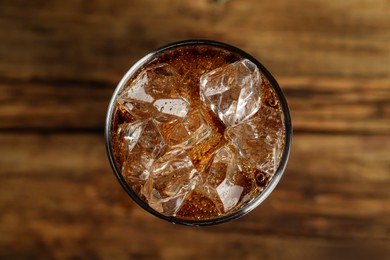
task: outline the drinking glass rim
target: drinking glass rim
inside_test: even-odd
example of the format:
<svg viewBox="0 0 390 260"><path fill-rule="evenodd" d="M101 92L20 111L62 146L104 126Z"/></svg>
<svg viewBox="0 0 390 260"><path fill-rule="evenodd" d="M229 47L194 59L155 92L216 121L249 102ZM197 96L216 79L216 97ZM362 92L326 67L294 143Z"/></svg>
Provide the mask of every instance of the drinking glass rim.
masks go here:
<svg viewBox="0 0 390 260"><path fill-rule="evenodd" d="M259 61L249 54L238 48L228 44L216 41L208 40L187 40L168 44L151 52L142 58L131 67L122 78L118 84L109 102L105 123L105 135L106 149L109 161L115 175L122 187L131 198L140 206L145 210L154 215L169 222L176 224L180 224L190 226L205 226L219 224L244 216L258 206L269 196L280 180L283 174L287 164L291 149L292 139L292 126L290 114L287 102L283 93L278 83L272 75ZM283 113L284 126L285 130L284 147L280 162L278 167L270 181L259 195L240 209L228 215L212 219L198 220L183 219L171 216L166 216L158 212L152 208L138 196L126 182L116 164L112 150L111 139L111 126L117 97L132 76L143 66L159 55L167 51L186 46L208 46L220 48L237 54L253 62L266 77L272 86L278 97Z"/></svg>

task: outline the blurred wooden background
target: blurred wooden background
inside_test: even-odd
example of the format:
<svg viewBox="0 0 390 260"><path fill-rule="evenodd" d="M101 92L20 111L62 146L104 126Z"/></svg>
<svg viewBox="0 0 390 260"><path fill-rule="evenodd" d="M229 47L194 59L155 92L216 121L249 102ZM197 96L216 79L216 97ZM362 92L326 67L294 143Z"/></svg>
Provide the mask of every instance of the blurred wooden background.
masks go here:
<svg viewBox="0 0 390 260"><path fill-rule="evenodd" d="M42 1L0 0L0 259L301 259L389 259L390 251L390 0L353 0L335 1L299 0L295 1L221 0L204 0L190 1L170 0L116 1L94 0ZM149 52L165 44L184 39L211 39L225 42L243 49L259 59L274 75L282 87L289 102L294 126L293 149L286 172L276 189L264 203L248 215L232 222L213 227L193 228L170 224L149 215L127 197L113 175L106 156L103 131L107 105L117 83L132 64Z"/></svg>

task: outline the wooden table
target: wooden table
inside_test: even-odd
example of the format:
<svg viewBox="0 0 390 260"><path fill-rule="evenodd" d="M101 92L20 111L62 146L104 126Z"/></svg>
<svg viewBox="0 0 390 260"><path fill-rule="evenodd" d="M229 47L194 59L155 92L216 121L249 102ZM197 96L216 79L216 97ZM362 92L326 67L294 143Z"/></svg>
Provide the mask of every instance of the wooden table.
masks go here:
<svg viewBox="0 0 390 260"><path fill-rule="evenodd" d="M218 0L181 1L177 0L111 1L14 1L0 0L0 259L7 259L237 259L369 259L389 259L390 251L390 2L386 0L364 0L326 1L300 0L294 1ZM259 59L277 78L289 101L294 127L293 148L286 172L276 189L264 203L245 217L225 224L204 228L192 228L167 223L147 213L129 199L113 175L106 156L103 132L106 109L114 88L129 67L147 53L165 44L184 39L211 39L225 42L243 49Z"/></svg>

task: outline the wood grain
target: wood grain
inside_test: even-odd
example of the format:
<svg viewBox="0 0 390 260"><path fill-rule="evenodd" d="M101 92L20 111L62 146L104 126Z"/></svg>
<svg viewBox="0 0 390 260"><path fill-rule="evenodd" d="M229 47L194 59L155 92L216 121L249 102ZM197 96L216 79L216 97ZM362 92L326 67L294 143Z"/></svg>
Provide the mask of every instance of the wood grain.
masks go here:
<svg viewBox="0 0 390 260"><path fill-rule="evenodd" d="M48 256L58 258L88 255L89 251L101 256L139 256L163 258L190 257L234 258L239 255L254 259L264 250L270 259L286 258L290 255L300 258L307 257L326 259L334 253L351 256L368 253L378 256L386 249L390 232L389 173L390 167L387 150L382 144L390 145L388 137L303 135L296 136L291 161L283 179L270 198L247 216L228 224L207 228L191 228L172 225L149 215L131 201L120 187L106 162L105 148L100 135L80 134L57 134L49 135L23 134L5 134L0 137L1 144L0 153L10 155L0 159L4 172L1 176L0 188L0 208L8 210L0 215L1 230L0 243L4 246L2 253L4 257L19 256L17 248L23 248L26 253L39 256L41 250ZM166 238L168 231L169 237L179 237L185 240L173 242ZM351 249L362 243L363 247L354 253ZM365 156L375 152L375 159ZM371 169L371 175L362 174ZM318 145L309 145L316 140ZM30 164L19 164L21 160ZM283 252L277 252L282 246ZM332 246L337 241L338 247ZM308 162L302 167L304 161Z"/></svg>
<svg viewBox="0 0 390 260"><path fill-rule="evenodd" d="M56 79L73 79L116 82L133 63L152 50L166 44L179 40L195 38L204 38L218 40L232 44L245 50L257 58L278 77L283 76L304 76L390 78L390 49L389 40L390 20L389 16L390 4L388 0L351 0L340 2L332 1L328 2L307 0L288 2L281 0L269 2L252 0L248 1L213 1L205 0L193 1L165 0L157 2L152 0L138 1L116 1L112 3L96 0L86 3L76 0L43 2L7 1L1 0L0 5L0 38L8 40L0 42L0 56L4 65L0 69L0 77L10 79L29 79L33 78Z"/></svg>
<svg viewBox="0 0 390 260"><path fill-rule="evenodd" d="M390 2L386 0L298 1L214 0L183 1L177 0L112 1L98 0L42 1L0 0L0 259L300 259L387 259L390 254L390 46ZM188 39L210 39L229 43L245 50L265 65L280 83L289 103L294 127L293 148L286 172L276 189L263 204L245 217L222 225L204 228L190 228L166 223L147 213L129 199L112 174L105 152L103 130L107 105L116 85L132 64L149 52L168 43Z"/></svg>

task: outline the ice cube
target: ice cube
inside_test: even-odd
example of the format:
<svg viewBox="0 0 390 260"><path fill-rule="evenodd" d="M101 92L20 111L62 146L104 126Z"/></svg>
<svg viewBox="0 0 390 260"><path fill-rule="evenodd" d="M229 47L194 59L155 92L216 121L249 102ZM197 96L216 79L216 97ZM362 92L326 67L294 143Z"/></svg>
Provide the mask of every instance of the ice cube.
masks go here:
<svg viewBox="0 0 390 260"><path fill-rule="evenodd" d="M184 149L189 149L207 139L213 132L213 130L206 118L203 111L199 109L189 112L186 117L176 123L171 130L167 139L167 144L173 147L180 147Z"/></svg>
<svg viewBox="0 0 390 260"><path fill-rule="evenodd" d="M119 95L117 99L118 103L122 106L133 116L138 119L143 119L153 117L160 121L165 121L174 118L182 118L187 114L190 105L188 100L179 94L180 84L180 76L172 66L167 64L160 64L146 69L138 75L136 79L131 82L130 86L123 90Z"/></svg>
<svg viewBox="0 0 390 260"><path fill-rule="evenodd" d="M259 117L261 121L261 124L268 129L272 131L277 132L283 129L283 115L280 109L277 109L273 108L263 105L259 110L253 117Z"/></svg>
<svg viewBox="0 0 390 260"><path fill-rule="evenodd" d="M142 184L147 180L152 162L160 156L166 148L166 144L160 131L157 122L153 119L146 119L127 124L124 127L122 135L124 145L122 149L126 149L122 152L125 156L122 166L122 174L129 183L133 184Z"/></svg>
<svg viewBox="0 0 390 260"><path fill-rule="evenodd" d="M200 177L198 172L192 163L192 162L184 150L180 149L176 149L168 152L157 160L153 162L148 180L145 184L142 191L148 202L149 206L161 213L168 216L174 216L179 209L184 199L189 192L193 190Z"/></svg>
<svg viewBox="0 0 390 260"><path fill-rule="evenodd" d="M242 60L220 68L218 68L201 76L200 81L200 96L205 105L209 107L214 113L216 113L225 125L230 126L238 124L248 119L258 111L261 105L261 93L260 88L262 80L259 70L254 63L247 59Z"/></svg>
<svg viewBox="0 0 390 260"><path fill-rule="evenodd" d="M222 202L224 209L225 213L226 212L235 206L239 201L242 193L244 189L241 185L236 185L227 179L225 179L216 189L220 199Z"/></svg>
<svg viewBox="0 0 390 260"><path fill-rule="evenodd" d="M251 179L244 175L240 159L232 149L225 145L215 152L214 156L205 171L204 180L204 185L215 192L209 191L210 199L214 200L216 205L218 205L222 212L224 213L232 209L240 203L247 194L253 190L254 184L254 179ZM212 194L217 194L218 201L215 201L215 195Z"/></svg>
<svg viewBox="0 0 390 260"><path fill-rule="evenodd" d="M256 116L249 120L242 123L226 129L225 136L236 148L241 156L247 160L258 169L266 173L270 176L274 174L279 164L282 144L282 132L274 126L281 123L281 120L278 115L273 113L272 109L262 108L263 116Z"/></svg>

